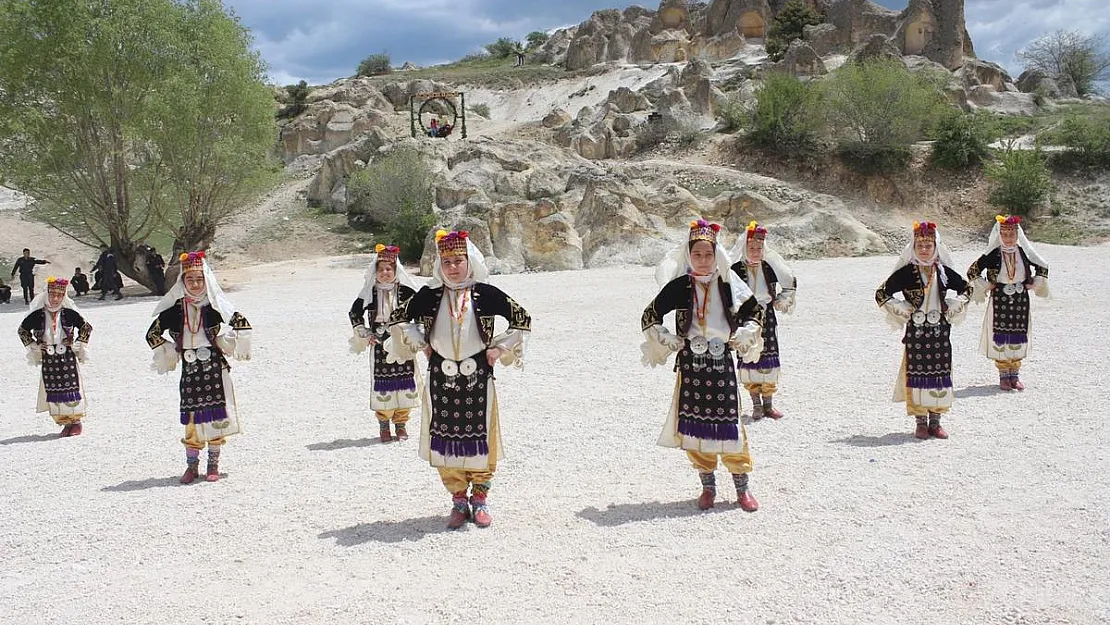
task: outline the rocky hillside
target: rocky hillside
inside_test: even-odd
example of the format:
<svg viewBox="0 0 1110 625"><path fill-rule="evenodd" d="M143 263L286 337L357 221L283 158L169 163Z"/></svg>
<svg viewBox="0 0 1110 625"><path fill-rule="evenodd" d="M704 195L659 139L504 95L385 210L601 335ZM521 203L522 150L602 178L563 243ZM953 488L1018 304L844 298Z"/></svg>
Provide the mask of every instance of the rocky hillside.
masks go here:
<svg viewBox="0 0 1110 625"><path fill-rule="evenodd" d="M706 6L665 0L657 12L638 8L597 12L580 26L558 32L530 61L558 64L567 71L557 79L493 89L480 79L461 84L395 74L389 77L344 79L312 91L305 111L282 127L280 151L290 174L310 177L302 195L309 206L363 222L347 201L346 176L399 146L418 150L432 169L437 224L471 230L496 271L556 270L630 263L653 263L682 236L684 224L699 214L721 222L733 234L752 218L769 223L777 246L791 256L853 255L888 252L901 243L904 225L921 214L953 223L950 242L977 236L992 208L985 204L982 180L938 177L918 167L896 177L862 178L831 166L822 171L791 171L737 156L729 135L713 134L725 99L751 100L763 71L774 68L808 78L826 74L853 57L886 56L899 59L912 71L946 72L950 101L967 110L982 108L1012 115L1034 116L1068 90L1034 74L1015 82L1000 66L975 58L963 24L962 1L914 0L904 12L892 12L862 0L831 1L822 5L829 23L807 28L805 41L796 41L779 64L769 61L761 40L780 2L715 0ZM465 92L467 137L458 128L448 139L411 138L410 97L455 91ZM418 123L450 113L442 106L425 110ZM414 74L434 77L434 68Z"/></svg>

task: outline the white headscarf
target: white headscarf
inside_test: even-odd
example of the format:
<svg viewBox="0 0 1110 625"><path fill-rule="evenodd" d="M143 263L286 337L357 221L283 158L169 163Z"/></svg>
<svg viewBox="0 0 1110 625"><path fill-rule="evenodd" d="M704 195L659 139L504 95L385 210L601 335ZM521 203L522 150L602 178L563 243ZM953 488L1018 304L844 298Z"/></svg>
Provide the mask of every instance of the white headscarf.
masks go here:
<svg viewBox="0 0 1110 625"><path fill-rule="evenodd" d="M367 306L371 300L374 288L377 284L377 266L379 257L378 253L372 253L369 258L369 264L364 277L364 284L358 296ZM395 279L393 284L400 284L415 290L419 290L405 270L399 258L395 263Z"/></svg>
<svg viewBox="0 0 1110 625"><path fill-rule="evenodd" d="M731 290L733 302L732 311L736 310L753 294L749 286L731 270L731 261L728 252L719 244L715 244L715 267L709 278L718 276L722 277ZM656 269L655 278L657 283L661 288L676 278L689 274L691 266L689 255L689 241L680 244L665 256Z"/></svg>
<svg viewBox="0 0 1110 625"><path fill-rule="evenodd" d="M206 297L197 303L200 306L207 304L220 313L225 323L229 322L237 310L235 306L226 296L222 290L206 258L202 258L202 265L206 288ZM156 317L162 312L174 306L177 300L187 297L193 297L185 290L184 279L185 271L180 271L175 283L163 298L157 304L152 316Z"/></svg>
<svg viewBox="0 0 1110 625"><path fill-rule="evenodd" d="M28 312L33 312L40 309L50 310L48 304L49 286L34 298L29 305ZM77 311L77 307L69 295L71 286L67 286L65 296L59 309L63 308L67 308ZM49 312L58 312L55 310Z"/></svg>
<svg viewBox="0 0 1110 625"><path fill-rule="evenodd" d="M911 239L909 243L904 249L892 269L892 273L909 264L919 267L926 266L932 266L936 267L941 284L947 286L947 277L943 267L955 267L950 250L942 244L939 226L935 231L935 249L932 259L921 259L917 257L914 247L915 236L911 231Z"/></svg>
<svg viewBox="0 0 1110 625"><path fill-rule="evenodd" d="M1020 223L1016 224L1018 236L1017 246L1021 248L1032 263L1038 266L1047 268L1048 264L1038 253L1026 236ZM1012 251L1010 250L1005 250L1001 240L1000 231L1001 223L996 220L991 232L988 243L988 251L999 248L1005 251Z"/></svg>
<svg viewBox="0 0 1110 625"><path fill-rule="evenodd" d="M788 288L793 287L795 280L793 272L784 259L764 239L763 258L772 268L780 284ZM741 234L734 246L730 256L735 259L739 259L748 262L747 251L747 238L746 232Z"/></svg>
<svg viewBox="0 0 1110 625"><path fill-rule="evenodd" d="M437 245L437 254L433 269L432 276L427 285L433 289L442 286L453 289L459 289L469 287L478 282L485 282L489 276L489 271L485 264L483 255L473 243L467 238L468 274L462 283L453 283L443 274L441 259Z"/></svg>

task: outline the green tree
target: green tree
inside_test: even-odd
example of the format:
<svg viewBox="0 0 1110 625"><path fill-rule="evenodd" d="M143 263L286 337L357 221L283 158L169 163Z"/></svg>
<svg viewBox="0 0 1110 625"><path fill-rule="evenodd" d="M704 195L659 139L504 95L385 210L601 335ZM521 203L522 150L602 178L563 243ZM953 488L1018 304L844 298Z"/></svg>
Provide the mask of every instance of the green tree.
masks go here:
<svg viewBox="0 0 1110 625"><path fill-rule="evenodd" d="M540 47L548 41L550 37L547 33L540 31L533 31L528 34L525 39L527 44L526 48L528 51L532 51Z"/></svg>
<svg viewBox="0 0 1110 625"><path fill-rule="evenodd" d="M311 90L305 81L301 80L296 84L284 86L287 98L288 98L286 106L281 109L277 115L277 119L285 119L295 117L305 111L307 107L307 98Z"/></svg>
<svg viewBox="0 0 1110 625"><path fill-rule="evenodd" d="M514 55L522 49L520 43L510 38L503 37L492 43L483 46L490 55L496 58L506 58Z"/></svg>
<svg viewBox="0 0 1110 625"><path fill-rule="evenodd" d="M961 169L982 164L990 157L989 144L993 141L992 122L989 116L964 113L955 109L951 114L944 117L938 127L931 153L931 160L939 166L951 169Z"/></svg>
<svg viewBox="0 0 1110 625"><path fill-rule="evenodd" d="M390 55L385 52L371 55L363 59L359 64L356 75L359 77L383 75L391 73L392 69Z"/></svg>
<svg viewBox="0 0 1110 625"><path fill-rule="evenodd" d="M375 158L368 166L351 174L347 181L347 201L349 214L360 216L359 227L374 229L382 242L400 246L402 258L407 261L418 260L422 254L425 236L434 224L432 174L420 153L404 147Z"/></svg>
<svg viewBox="0 0 1110 625"><path fill-rule="evenodd" d="M951 109L942 94L936 78L929 74L909 72L898 60L872 60L860 63L847 63L821 83L822 107L837 141L839 152L852 164L868 171L886 171L908 165L911 145L926 136Z"/></svg>
<svg viewBox="0 0 1110 625"><path fill-rule="evenodd" d="M1089 35L1076 31L1058 30L1040 37L1018 53L1018 57L1024 62L1027 69L1038 69L1058 80L1062 79L1071 80L1079 97L1095 93L1100 82L1110 78L1110 48L1106 34Z"/></svg>
<svg viewBox="0 0 1110 625"><path fill-rule="evenodd" d="M765 45L769 58L776 62L782 59L791 42L797 39L802 39L805 25L818 25L824 21L824 16L818 11L809 6L804 0L789 0L775 17L768 33Z"/></svg>
<svg viewBox="0 0 1110 625"><path fill-rule="evenodd" d="M115 249L122 273L151 288L141 244L156 233L173 235L175 251L207 248L217 228L272 174L268 155L275 137L272 94L264 83L264 65L250 49L250 34L215 0L114 0L110 2L51 3L34 0L7 0L0 4L0 151L0 179L35 198L38 214L60 231L89 246L107 244Z"/></svg>

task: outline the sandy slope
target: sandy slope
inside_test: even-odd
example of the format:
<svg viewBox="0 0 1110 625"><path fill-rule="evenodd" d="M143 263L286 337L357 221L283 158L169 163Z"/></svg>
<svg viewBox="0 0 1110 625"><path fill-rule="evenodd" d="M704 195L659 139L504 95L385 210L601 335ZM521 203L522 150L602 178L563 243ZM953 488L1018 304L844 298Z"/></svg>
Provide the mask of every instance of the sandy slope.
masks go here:
<svg viewBox="0 0 1110 625"><path fill-rule="evenodd" d="M346 353L346 308L361 284L358 258L262 266L224 276L241 281L231 294L257 328L255 358L233 368L246 433L226 446L223 482L182 487L175 482L184 465L175 414L176 378L154 375L143 338L154 299L86 303L94 330L94 359L85 369L92 410L84 437L60 440L47 416L33 414L36 373L25 365L15 336L20 310L0 307L6 358L0 359L0 455L6 476L0 491L0 621L6 623L509 623L554 622L923 623L1103 623L1110 619L1104 360L1100 340L1108 335L1109 277L1110 248L1045 248L1057 297L1036 302L1035 352L1024 373L1030 390L1005 397L994 390L994 367L974 354L981 307L955 332L958 403L948 423L950 441L913 441L909 421L888 397L900 347L872 303L873 288L891 268L889 257L798 262L801 290L797 312L781 324L786 367L779 405L788 415L782 422L761 421L749 429L757 466L751 482L763 509L750 515L723 501L709 514L695 511L698 480L680 452L654 446L674 379L668 368L646 369L639 364L639 315L654 289L649 268L503 276L494 281L530 309L536 320L527 370L499 372L507 452L490 496L496 521L491 529L443 530L449 500L434 471L415 456L416 441L380 446L367 406L364 362ZM962 269L972 256L956 254Z"/></svg>

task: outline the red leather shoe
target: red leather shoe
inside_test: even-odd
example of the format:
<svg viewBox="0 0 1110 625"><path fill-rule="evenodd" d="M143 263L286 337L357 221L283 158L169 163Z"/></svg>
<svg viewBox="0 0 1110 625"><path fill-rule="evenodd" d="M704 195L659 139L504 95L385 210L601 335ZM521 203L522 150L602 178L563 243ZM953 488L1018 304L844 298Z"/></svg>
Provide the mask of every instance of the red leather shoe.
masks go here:
<svg viewBox="0 0 1110 625"><path fill-rule="evenodd" d="M406 426L402 424L399 424L395 426L396 432L396 439L399 441L404 441L409 439L407 432Z"/></svg>
<svg viewBox="0 0 1110 625"><path fill-rule="evenodd" d="M772 406L764 406L764 415L776 420L781 419L784 415L780 410Z"/></svg>
<svg viewBox="0 0 1110 625"><path fill-rule="evenodd" d="M68 436L79 436L82 432L82 425L79 421L78 423L72 424L70 428Z"/></svg>
<svg viewBox="0 0 1110 625"><path fill-rule="evenodd" d="M745 491L739 498L738 502L741 509L747 512L754 512L759 509L759 505L757 501L750 491Z"/></svg>
<svg viewBox="0 0 1110 625"><path fill-rule="evenodd" d="M461 500L457 498L453 498L453 506L448 518L447 529L459 529L470 519L470 509L464 496Z"/></svg>
<svg viewBox="0 0 1110 625"><path fill-rule="evenodd" d="M914 434L915 438L923 440L928 439L930 435L930 431L927 425L922 423L918 423L916 427Z"/></svg>
<svg viewBox="0 0 1110 625"><path fill-rule="evenodd" d="M384 428L380 429L380 442L385 443L391 442L392 438L389 427L387 426Z"/></svg>
<svg viewBox="0 0 1110 625"><path fill-rule="evenodd" d="M207 465L207 469L205 478L207 482L216 482L220 480L219 472L217 464L210 463Z"/></svg>
<svg viewBox="0 0 1110 625"><path fill-rule="evenodd" d="M944 429L941 425L938 424L929 428L928 433L932 436L938 439L948 439L949 437L948 433Z"/></svg>
<svg viewBox="0 0 1110 625"><path fill-rule="evenodd" d="M1004 391L1008 391L1013 390L1013 387L1010 379L1008 376L1000 377L1000 389Z"/></svg>
<svg viewBox="0 0 1110 625"><path fill-rule="evenodd" d="M59 433L59 437L68 437L71 435L71 431L73 426L70 424L66 424L63 428L61 432Z"/></svg>
<svg viewBox="0 0 1110 625"><path fill-rule="evenodd" d="M488 507L483 504L474 508L473 515L473 519L476 526L480 528L486 528L490 526L492 522L492 517L488 509Z"/></svg>
<svg viewBox="0 0 1110 625"><path fill-rule="evenodd" d="M180 484L189 484L196 480L199 475L197 464L189 464L186 470L179 480Z"/></svg>
<svg viewBox="0 0 1110 625"><path fill-rule="evenodd" d="M1017 391L1025 391L1025 385L1021 382L1019 378L1013 376L1011 383L1012 388Z"/></svg>
<svg viewBox="0 0 1110 625"><path fill-rule="evenodd" d="M715 491L710 489L704 489L697 500L697 505L700 510L706 510L715 506Z"/></svg>

